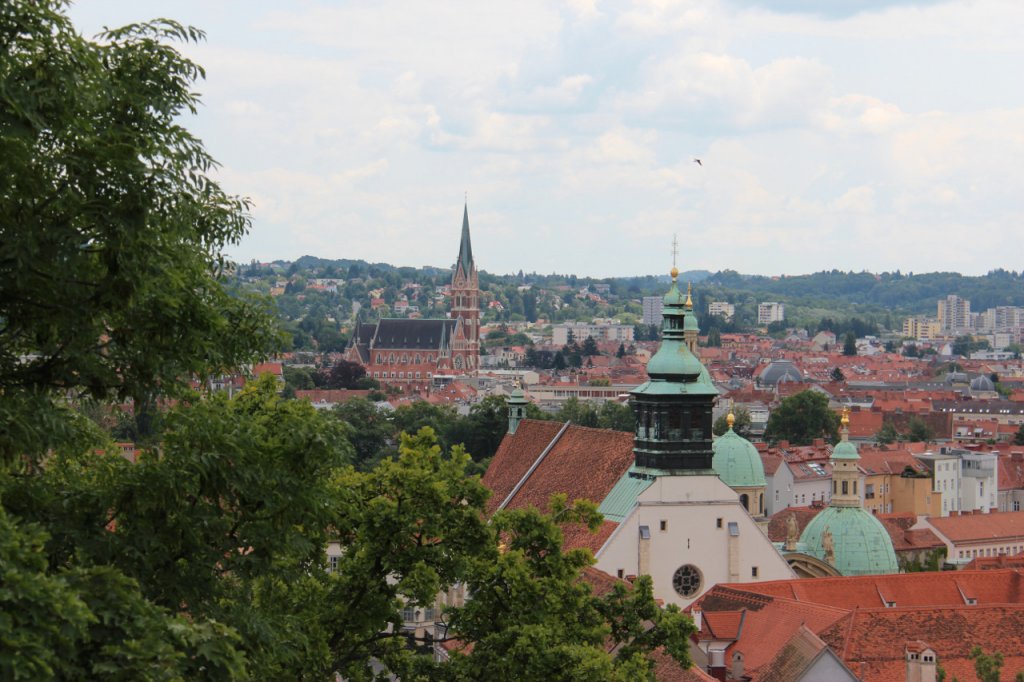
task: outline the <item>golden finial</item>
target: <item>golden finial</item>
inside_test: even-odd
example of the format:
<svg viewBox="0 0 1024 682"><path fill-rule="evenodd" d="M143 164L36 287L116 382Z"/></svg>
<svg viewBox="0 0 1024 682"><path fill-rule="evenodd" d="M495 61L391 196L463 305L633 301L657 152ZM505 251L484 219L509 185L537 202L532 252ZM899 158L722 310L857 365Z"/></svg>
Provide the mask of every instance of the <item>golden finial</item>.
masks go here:
<svg viewBox="0 0 1024 682"><path fill-rule="evenodd" d="M735 421L735 415L731 412L727 415L726 419L729 430L733 429Z"/></svg>
<svg viewBox="0 0 1024 682"><path fill-rule="evenodd" d="M848 407L844 407L842 412L841 423L843 427L848 427L849 423L849 411Z"/></svg>
<svg viewBox="0 0 1024 682"><path fill-rule="evenodd" d="M692 296L691 297L692 289L692 284L688 281L687 295L686 299L685 304L688 309L692 309L693 305Z"/></svg>

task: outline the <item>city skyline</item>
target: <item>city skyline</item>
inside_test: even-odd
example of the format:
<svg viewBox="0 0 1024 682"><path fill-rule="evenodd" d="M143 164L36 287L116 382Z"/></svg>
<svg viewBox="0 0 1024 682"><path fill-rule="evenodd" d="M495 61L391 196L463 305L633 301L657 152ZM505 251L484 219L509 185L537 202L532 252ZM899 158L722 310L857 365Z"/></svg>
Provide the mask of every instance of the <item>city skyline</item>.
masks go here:
<svg viewBox="0 0 1024 682"><path fill-rule="evenodd" d="M199 115L185 121L223 165L217 175L226 190L253 198L253 231L228 253L237 260L292 260L304 254L415 266L449 266L451 241L467 190L477 259L487 272L568 272L595 277L663 274L673 233L680 234L680 268L795 275L826 269L980 274L997 267L1016 269L1008 244L1023 221L1024 93L1015 85L1024 65L1024 7L1012 2L836 2L828 5L798 0L656 2L633 4L587 1L486 6L389 2L362 7L309 1L285 10L270 2L83 2L70 10L78 28L89 36L106 26L164 16L207 30L207 42L180 48L208 70Z"/></svg>

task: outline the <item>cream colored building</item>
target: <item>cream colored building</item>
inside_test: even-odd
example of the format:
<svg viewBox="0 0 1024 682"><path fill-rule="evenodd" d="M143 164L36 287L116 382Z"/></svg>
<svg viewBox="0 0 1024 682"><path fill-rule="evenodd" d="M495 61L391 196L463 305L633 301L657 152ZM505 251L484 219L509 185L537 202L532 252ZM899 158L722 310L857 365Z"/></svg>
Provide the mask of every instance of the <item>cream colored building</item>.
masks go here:
<svg viewBox="0 0 1024 682"><path fill-rule="evenodd" d="M651 575L656 598L685 607L715 584L787 579L796 577L786 561L740 502L736 493L715 475L701 476L665 476L656 478L648 488L637 496L635 505L597 553L597 568L616 576Z"/></svg>

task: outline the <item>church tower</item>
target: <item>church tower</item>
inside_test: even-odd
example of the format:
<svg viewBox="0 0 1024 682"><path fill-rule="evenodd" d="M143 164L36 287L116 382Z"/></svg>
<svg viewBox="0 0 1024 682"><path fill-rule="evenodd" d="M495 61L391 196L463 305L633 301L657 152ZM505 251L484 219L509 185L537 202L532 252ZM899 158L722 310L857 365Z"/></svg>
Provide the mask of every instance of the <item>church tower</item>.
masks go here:
<svg viewBox="0 0 1024 682"><path fill-rule="evenodd" d="M450 297L450 317L458 322L451 340L452 362L453 371L457 374L476 374L479 364L479 350L480 318L478 273L473 258L470 237L467 205L464 209L460 248L452 279Z"/></svg>
<svg viewBox="0 0 1024 682"><path fill-rule="evenodd" d="M650 470L653 475L715 475L712 464L714 453L712 446L712 409L717 392L706 370L691 350L687 341L687 330L695 325L696 320L688 297L680 291L677 282L678 270L673 266L671 287L663 299L663 340L658 350L646 366L650 380L631 392L631 403L636 417L636 430L634 440L635 466Z"/></svg>

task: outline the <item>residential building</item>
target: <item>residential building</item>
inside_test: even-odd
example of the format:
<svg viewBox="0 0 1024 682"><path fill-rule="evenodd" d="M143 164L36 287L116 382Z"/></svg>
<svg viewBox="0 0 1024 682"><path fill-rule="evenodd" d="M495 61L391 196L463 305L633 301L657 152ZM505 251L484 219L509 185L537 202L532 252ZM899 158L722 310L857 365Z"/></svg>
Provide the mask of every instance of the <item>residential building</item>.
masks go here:
<svg viewBox="0 0 1024 682"><path fill-rule="evenodd" d="M932 474L933 490L942 494L942 516L973 511L986 512L998 509L998 454L941 446L938 452L928 451L914 456L928 467Z"/></svg>
<svg viewBox="0 0 1024 682"><path fill-rule="evenodd" d="M714 301L709 304L708 313L711 316L719 316L723 318L727 321L732 321L735 315L735 306L731 303L719 301Z"/></svg>
<svg viewBox="0 0 1024 682"><path fill-rule="evenodd" d="M930 469L906 450L861 450L860 468L864 473L864 508L873 514L911 513L917 516L940 516L942 512L942 493L934 490Z"/></svg>
<svg viewBox="0 0 1024 682"><path fill-rule="evenodd" d="M603 323L591 323L569 322L561 324L554 325L552 329L552 343L556 346L562 346L574 342L581 343L587 338L592 338L597 342L608 341L623 343L633 342L634 336L634 327L630 325Z"/></svg>
<svg viewBox="0 0 1024 682"><path fill-rule="evenodd" d="M947 546L947 563L963 566L975 558L1017 555L1024 551L1024 512L998 512L987 514L974 513L954 514L947 517L929 518L924 519L923 523L930 527Z"/></svg>
<svg viewBox="0 0 1024 682"><path fill-rule="evenodd" d="M965 332L971 329L971 320L970 301L954 295L949 295L944 299L939 299L937 307L937 316L940 329L944 334L955 334Z"/></svg>
<svg viewBox="0 0 1024 682"><path fill-rule="evenodd" d="M784 304L777 302L763 302L758 305L758 325L767 325L776 322L784 321Z"/></svg>
<svg viewBox="0 0 1024 682"><path fill-rule="evenodd" d="M663 304L661 296L647 296L642 298L642 323L646 325L656 325L660 327L662 323L662 310Z"/></svg>
<svg viewBox="0 0 1024 682"><path fill-rule="evenodd" d="M938 321L932 318L918 317L911 317L904 320L902 328L902 335L908 338L912 338L919 341L925 341L935 339L942 336L942 329Z"/></svg>

